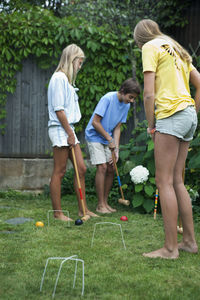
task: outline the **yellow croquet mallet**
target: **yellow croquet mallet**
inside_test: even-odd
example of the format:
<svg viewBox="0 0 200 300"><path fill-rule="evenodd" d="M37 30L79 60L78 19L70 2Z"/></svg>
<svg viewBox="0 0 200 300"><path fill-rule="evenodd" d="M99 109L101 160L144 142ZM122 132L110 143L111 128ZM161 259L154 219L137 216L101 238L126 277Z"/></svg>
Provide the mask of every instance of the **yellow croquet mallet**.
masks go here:
<svg viewBox="0 0 200 300"><path fill-rule="evenodd" d="M83 213L82 221L86 221L91 217L88 215L86 215L85 210L85 206L82 194L81 186L80 181L77 165L74 149L74 147L72 147L72 155L74 164L75 172L77 180L78 186L80 197Z"/></svg>
<svg viewBox="0 0 200 300"><path fill-rule="evenodd" d="M179 215L178 222L177 231L179 234L183 234L183 230L182 223L180 216ZM183 181L184 183L185 175L185 169L184 167L182 174Z"/></svg>
<svg viewBox="0 0 200 300"><path fill-rule="evenodd" d="M156 189L155 200L154 213L154 219L156 219L157 210L158 198L158 189Z"/></svg>
<svg viewBox="0 0 200 300"><path fill-rule="evenodd" d="M120 179L117 166L115 156L114 149L110 152L112 152L112 158L114 166L117 176L119 186L121 194L121 197L123 198L118 199L118 203L128 206L130 205L130 201L129 200L125 200L122 188Z"/></svg>
<svg viewBox="0 0 200 300"><path fill-rule="evenodd" d="M183 230L182 223L180 216L179 216L178 220L177 231L179 234L183 234ZM155 201L154 212L154 219L156 219L157 208L158 198L158 189L156 189ZM184 182L185 169L184 167L183 174L183 180Z"/></svg>
<svg viewBox="0 0 200 300"><path fill-rule="evenodd" d="M158 189L156 189L155 199L154 214L154 219L156 219L157 210L158 198ZM180 235L181 234L183 233L183 229L181 219L179 215L178 221L179 225L177 225L177 231Z"/></svg>

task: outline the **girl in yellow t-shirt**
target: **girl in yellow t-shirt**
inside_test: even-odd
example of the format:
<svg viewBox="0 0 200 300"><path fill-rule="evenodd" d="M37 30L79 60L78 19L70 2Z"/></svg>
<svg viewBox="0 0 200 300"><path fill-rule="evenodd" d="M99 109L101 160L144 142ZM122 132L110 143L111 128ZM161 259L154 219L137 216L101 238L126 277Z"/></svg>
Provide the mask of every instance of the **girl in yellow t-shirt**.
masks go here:
<svg viewBox="0 0 200 300"><path fill-rule="evenodd" d="M137 24L134 30L134 38L139 48L142 48L142 57L144 77L144 105L146 117L148 124L147 132L151 135L155 145L156 184L159 190L162 213L164 223L165 237L165 242L163 248L142 255L153 258L156 257L176 259L179 255L179 250L182 250L193 253L198 253L198 247L195 240L193 222L192 210L190 198L184 185L182 174L184 169L190 141L193 137L197 124L197 113L200 107L200 75L193 65L191 57L186 50L181 47L176 41L161 32L157 23L148 19L144 19ZM177 242L177 226L178 208L181 217L183 228L183 240L179 245ZM196 90L194 99L192 99L189 86L190 81Z"/></svg>

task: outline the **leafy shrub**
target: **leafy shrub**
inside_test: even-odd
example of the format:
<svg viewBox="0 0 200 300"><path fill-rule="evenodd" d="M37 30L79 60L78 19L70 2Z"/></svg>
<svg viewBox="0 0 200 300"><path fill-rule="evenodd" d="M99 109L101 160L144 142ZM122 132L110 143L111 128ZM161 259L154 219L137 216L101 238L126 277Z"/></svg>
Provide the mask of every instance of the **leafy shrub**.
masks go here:
<svg viewBox="0 0 200 300"><path fill-rule="evenodd" d="M191 201L193 209L193 212L196 217L197 215L200 216L200 201L199 192L198 194L197 190L193 189L188 185L186 185L186 187L190 196Z"/></svg>
<svg viewBox="0 0 200 300"><path fill-rule="evenodd" d="M0 191L0 197L7 199L13 198L17 198L17 199L21 197L21 192L15 190L9 189L5 191L1 190Z"/></svg>
<svg viewBox="0 0 200 300"><path fill-rule="evenodd" d="M194 138L190 144L190 146L186 163L185 181L190 187L190 188L198 192L199 195L200 193L200 114L198 114L198 125L195 133Z"/></svg>
<svg viewBox="0 0 200 300"><path fill-rule="evenodd" d="M78 17L83 17L89 21L87 22L100 26L106 23L113 32L119 32L118 24L125 26L129 26L130 28L134 28L135 24L141 19L148 17L156 21L161 24L163 28L168 28L172 26L178 26L183 27L187 22L186 18L182 18L184 13L191 3L191 0L170 0L166 1L162 0L122 0L124 1L116 0L109 0L109 6L108 4L108 0L75 0L71 1L67 1L67 5L62 5L59 11L61 16L68 16L75 15Z"/></svg>
<svg viewBox="0 0 200 300"><path fill-rule="evenodd" d="M131 201L133 208L138 210L141 212L151 212L154 206L154 197L156 189L155 182L155 176L154 153L154 144L150 137L146 134L147 123L148 122L144 121L139 123L137 127L133 130L133 138L131 138L128 144L120 146L120 158L118 162L118 165L120 177L125 196L125 198ZM149 176L147 181L143 183L135 184L131 181L130 171L138 165L142 165L143 167L147 168L149 172Z"/></svg>
<svg viewBox="0 0 200 300"><path fill-rule="evenodd" d="M155 177L154 150L154 144L150 137L146 135L147 122L143 120L133 131L133 138L131 138L128 144L120 146L120 158L118 162L118 165L120 177L125 196L125 198L131 201L133 208L138 210L141 212L152 212L154 205L154 198L156 190ZM198 127L195 134L194 139L191 143L186 162L185 179L186 187L189 193L193 207L193 211L196 213L200 213L200 153L199 149L200 147L200 121L199 119ZM138 165L142 165L148 169L150 174L148 180L142 184L134 184L131 180L130 171ZM111 194L116 195L118 188L118 183L115 179ZM198 117L200 120L200 113Z"/></svg>
<svg viewBox="0 0 200 300"><path fill-rule="evenodd" d="M72 168L68 170L67 171L62 181L61 188L62 195L70 194L74 194L75 193L74 188L73 181L74 183L74 169ZM86 195L92 196L96 195L95 186L95 178L96 168L92 167L93 168L87 168L85 179Z"/></svg>
<svg viewBox="0 0 200 300"><path fill-rule="evenodd" d="M74 191L74 184L73 186L74 178L74 170L72 167L70 170L69 168L66 172L61 184L61 191L62 195L68 194L72 194L76 193Z"/></svg>

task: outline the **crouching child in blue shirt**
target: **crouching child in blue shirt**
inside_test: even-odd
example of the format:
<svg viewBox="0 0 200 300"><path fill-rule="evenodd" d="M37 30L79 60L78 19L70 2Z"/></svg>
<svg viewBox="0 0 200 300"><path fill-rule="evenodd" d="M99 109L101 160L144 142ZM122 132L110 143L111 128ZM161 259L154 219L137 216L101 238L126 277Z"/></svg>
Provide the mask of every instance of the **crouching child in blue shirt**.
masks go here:
<svg viewBox="0 0 200 300"><path fill-rule="evenodd" d="M130 103L133 103L135 99L140 93L140 87L137 81L132 78L130 78L123 82L118 92L116 91L109 92L102 97L98 103L86 128L85 135L92 165L96 165L97 169L95 179L96 190L98 199L98 203L96 211L100 213L111 213L117 211L108 204L108 196L113 183L114 175L114 169L111 151L115 151L116 162L118 160L119 154L120 130L121 124L126 122L128 112L130 107Z"/></svg>

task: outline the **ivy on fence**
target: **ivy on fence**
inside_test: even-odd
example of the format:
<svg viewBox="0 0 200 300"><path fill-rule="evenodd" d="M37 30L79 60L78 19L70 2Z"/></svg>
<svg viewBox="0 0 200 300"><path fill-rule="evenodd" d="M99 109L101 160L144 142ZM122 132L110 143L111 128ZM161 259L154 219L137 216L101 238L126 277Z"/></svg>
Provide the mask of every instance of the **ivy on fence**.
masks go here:
<svg viewBox="0 0 200 300"><path fill-rule="evenodd" d="M21 70L23 60L30 56L36 59L39 66L46 69L57 65L63 48L72 43L78 44L84 51L87 58L84 66L78 76L77 81L77 85L80 90L79 94L81 110L84 117L78 126L77 130L82 130L87 123L97 102L103 94L111 90L116 90L125 79L132 76L132 68L134 57L139 50L133 44L132 33L127 26L121 29L122 34L119 36L109 30L108 26L97 27L75 17L61 18L55 17L52 13L47 10L36 7L26 12L13 12L12 14L0 13L0 44L1 52L0 57L1 73L0 88L0 128L2 133L5 128L4 120L6 115L5 104L8 93L14 93L16 86L16 81L15 76L16 72Z"/></svg>

